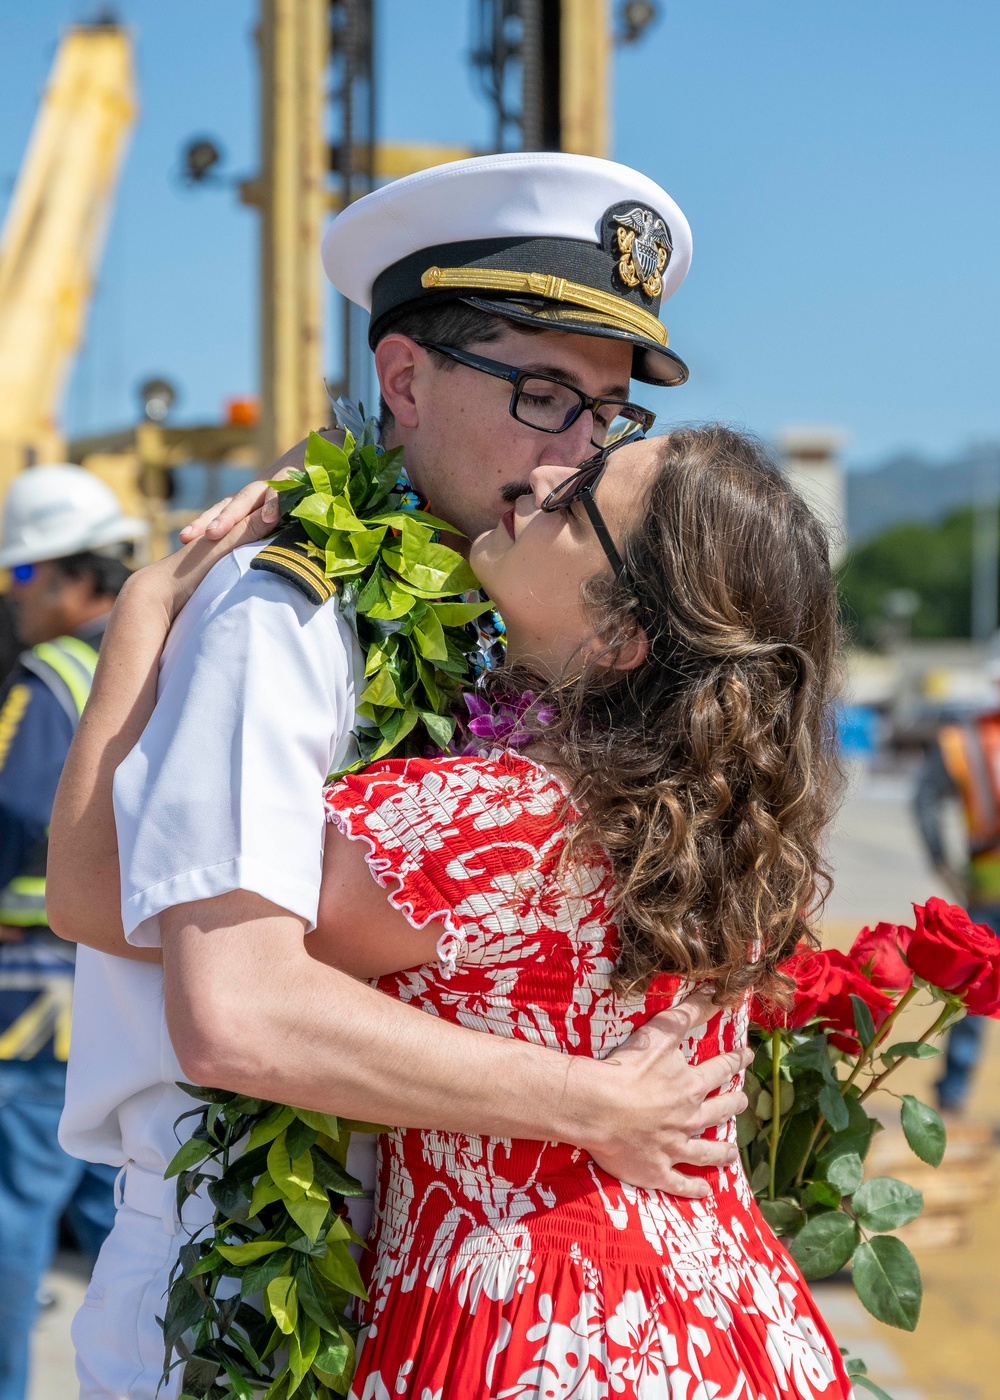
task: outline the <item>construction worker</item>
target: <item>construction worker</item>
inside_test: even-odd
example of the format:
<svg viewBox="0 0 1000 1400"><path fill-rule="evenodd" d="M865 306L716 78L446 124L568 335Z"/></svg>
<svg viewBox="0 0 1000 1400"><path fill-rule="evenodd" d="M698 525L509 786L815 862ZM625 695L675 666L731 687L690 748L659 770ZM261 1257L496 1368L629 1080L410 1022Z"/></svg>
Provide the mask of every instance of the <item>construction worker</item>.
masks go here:
<svg viewBox="0 0 1000 1400"><path fill-rule="evenodd" d="M919 774L914 799L914 812L927 852L936 873L976 924L984 924L1000 935L1000 709L966 721L947 724L940 729ZM974 1070L980 1058L985 1018L966 1016L949 1031L943 1075L936 1086L939 1108L956 1113L964 1109ZM968 857L963 871L956 871L948 858L945 836L944 812L947 805L959 800L964 813ZM1000 681L1000 666L992 663L992 679Z"/></svg>
<svg viewBox="0 0 1000 1400"><path fill-rule="evenodd" d="M148 529L144 522L125 517L112 491L96 477L74 465L47 465L23 471L10 486L3 511L0 567L11 570L11 594L19 642L25 646L0 692L0 1279L0 1400L22 1400L27 1392L29 1341L42 1279L52 1255L60 1218L65 1212L84 1254L95 1256L113 1224L115 1169L74 1159L58 1145L57 1130L64 1099L75 947L55 937L46 924L45 881L47 833L57 783L91 684L100 641L116 597L130 571L122 560L129 543Z"/></svg>

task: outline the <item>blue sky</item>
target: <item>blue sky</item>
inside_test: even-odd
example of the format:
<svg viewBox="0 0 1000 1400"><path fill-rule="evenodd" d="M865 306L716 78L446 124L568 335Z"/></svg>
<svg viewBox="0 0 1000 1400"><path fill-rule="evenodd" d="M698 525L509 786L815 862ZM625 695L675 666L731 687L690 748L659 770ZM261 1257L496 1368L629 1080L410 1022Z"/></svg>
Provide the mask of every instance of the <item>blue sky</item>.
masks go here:
<svg viewBox="0 0 1000 1400"><path fill-rule="evenodd" d="M640 46L620 52L615 65L615 156L658 179L684 208L694 229L695 255L690 277L664 312L673 343L693 368L686 388L638 394L667 419L723 418L771 435L787 424L818 423L846 430L848 461L863 465L903 449L942 457L976 440L1000 438L1000 397L995 390L1000 293L996 246L1000 217L999 7L984 0L908 0L666 0L663 16ZM83 352L67 395L66 418L71 431L124 423L134 415L134 386L148 373L165 373L182 387L181 418L216 418L225 397L254 390L256 379L256 218L226 189L187 191L174 178L184 140L205 131L222 141L232 173L251 173L256 163L255 0L122 0L119 11L135 26L142 114L129 154ZM378 0L382 137L488 144L492 118L467 63L473 0ZM61 25L93 13L94 5L71 0L3 0L0 4L0 199L5 199L23 150Z"/></svg>

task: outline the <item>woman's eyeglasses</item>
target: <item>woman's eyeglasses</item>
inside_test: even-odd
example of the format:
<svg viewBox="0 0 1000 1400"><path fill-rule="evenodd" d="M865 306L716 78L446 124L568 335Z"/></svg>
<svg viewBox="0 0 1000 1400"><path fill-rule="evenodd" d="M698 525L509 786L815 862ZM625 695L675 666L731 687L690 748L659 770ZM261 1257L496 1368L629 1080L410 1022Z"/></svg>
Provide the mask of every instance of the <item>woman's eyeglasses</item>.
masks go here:
<svg viewBox="0 0 1000 1400"><path fill-rule="evenodd" d="M464 350L414 337L417 344L447 357L458 363L511 383L513 387L508 412L518 421L539 431L556 434L566 431L586 410L593 414L594 427L591 444L599 448L634 439L649 431L655 421L655 413L625 400L594 398L555 377L514 367Z"/></svg>
<svg viewBox="0 0 1000 1400"><path fill-rule="evenodd" d="M627 566L618 551L594 497L594 489L606 469L609 453L632 438L613 443L582 464L580 468L551 492L541 504L541 509L547 513L569 508L576 501L581 501L618 583L632 590L633 583Z"/></svg>

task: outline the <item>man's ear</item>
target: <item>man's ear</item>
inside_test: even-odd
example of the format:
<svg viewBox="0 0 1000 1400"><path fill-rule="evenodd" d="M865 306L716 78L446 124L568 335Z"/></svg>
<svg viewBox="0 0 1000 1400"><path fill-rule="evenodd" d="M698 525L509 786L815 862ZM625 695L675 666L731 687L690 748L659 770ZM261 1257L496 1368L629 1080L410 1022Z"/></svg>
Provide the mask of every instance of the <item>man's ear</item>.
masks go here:
<svg viewBox="0 0 1000 1400"><path fill-rule="evenodd" d="M393 333L380 340L374 351L377 376L383 398L396 423L405 428L418 427L419 417L418 405L414 392L414 379L418 364L418 357L424 353L408 336Z"/></svg>
<svg viewBox="0 0 1000 1400"><path fill-rule="evenodd" d="M593 660L598 665L610 671L630 671L643 664L648 657L650 646L648 635L644 628L636 621L616 651L606 640L594 635L583 647L583 655L586 660Z"/></svg>

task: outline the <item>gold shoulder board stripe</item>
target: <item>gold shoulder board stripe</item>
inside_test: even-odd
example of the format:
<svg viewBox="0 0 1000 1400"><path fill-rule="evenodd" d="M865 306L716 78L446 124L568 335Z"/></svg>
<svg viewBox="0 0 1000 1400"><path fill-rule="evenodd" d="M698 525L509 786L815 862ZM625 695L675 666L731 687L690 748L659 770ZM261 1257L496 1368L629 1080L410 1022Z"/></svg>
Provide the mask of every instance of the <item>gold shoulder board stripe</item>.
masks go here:
<svg viewBox="0 0 1000 1400"><path fill-rule="evenodd" d="M473 267L461 268L443 268L432 265L422 274L421 283L425 289L439 288L469 291L488 291L526 294L586 307L608 317L617 328L640 334L666 347L668 343L667 329L655 315L614 294L548 274L497 270Z"/></svg>
<svg viewBox="0 0 1000 1400"><path fill-rule="evenodd" d="M296 586L310 601L317 605L328 602L336 593L336 586L325 574L319 564L308 556L305 544L293 539L287 544L277 542L287 537L283 531L275 541L260 551L251 562L251 567L277 574Z"/></svg>

